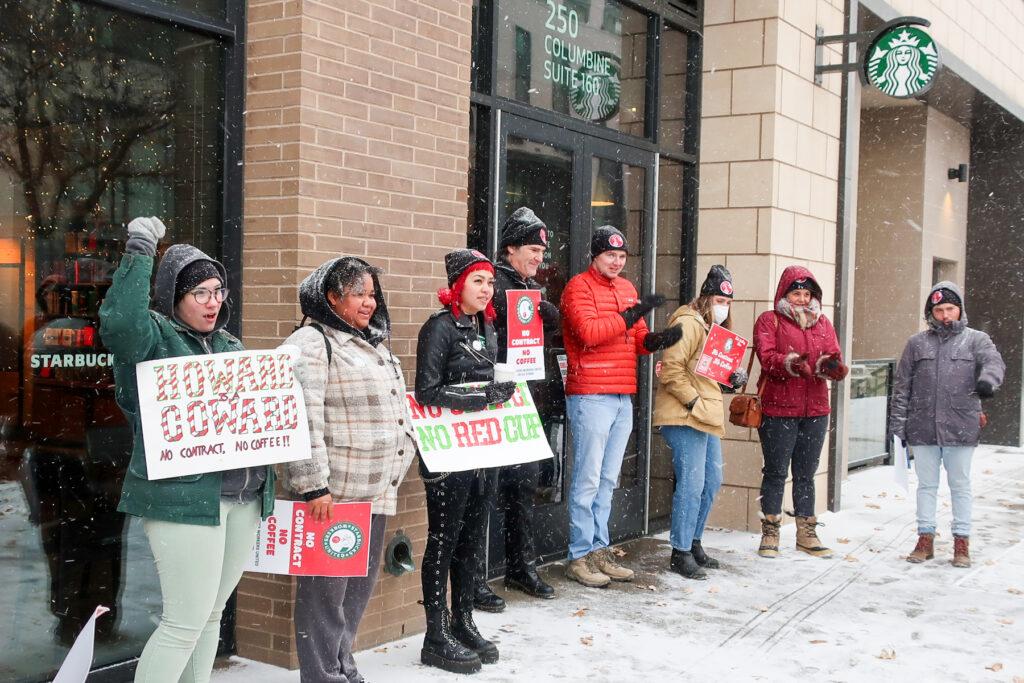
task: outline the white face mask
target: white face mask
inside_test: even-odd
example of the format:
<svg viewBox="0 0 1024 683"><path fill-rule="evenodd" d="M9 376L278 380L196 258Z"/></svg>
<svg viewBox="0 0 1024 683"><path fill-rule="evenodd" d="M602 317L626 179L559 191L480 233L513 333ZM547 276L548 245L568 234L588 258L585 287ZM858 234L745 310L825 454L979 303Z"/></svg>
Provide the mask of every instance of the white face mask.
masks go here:
<svg viewBox="0 0 1024 683"><path fill-rule="evenodd" d="M728 318L730 310L730 305L713 305L713 313L715 324L721 324Z"/></svg>

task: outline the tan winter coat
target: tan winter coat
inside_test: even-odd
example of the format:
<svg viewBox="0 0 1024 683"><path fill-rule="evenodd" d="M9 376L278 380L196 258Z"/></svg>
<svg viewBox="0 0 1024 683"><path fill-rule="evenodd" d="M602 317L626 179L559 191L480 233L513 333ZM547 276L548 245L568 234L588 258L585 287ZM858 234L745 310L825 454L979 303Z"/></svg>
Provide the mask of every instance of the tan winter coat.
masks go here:
<svg viewBox="0 0 1024 683"><path fill-rule="evenodd" d="M666 328L678 324L682 325L683 335L680 341L663 352L655 402L653 422L654 426L686 426L721 437L724 433L724 408L721 388L717 382L698 375L694 371L710 327L696 310L686 304L677 309L669 319ZM696 397L696 402L691 410L685 406Z"/></svg>

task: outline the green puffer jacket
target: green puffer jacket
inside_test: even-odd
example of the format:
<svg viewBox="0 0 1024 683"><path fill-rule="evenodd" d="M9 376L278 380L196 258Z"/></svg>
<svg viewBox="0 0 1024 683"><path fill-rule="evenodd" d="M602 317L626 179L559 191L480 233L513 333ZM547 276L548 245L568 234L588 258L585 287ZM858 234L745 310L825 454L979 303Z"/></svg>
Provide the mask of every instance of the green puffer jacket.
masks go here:
<svg viewBox="0 0 1024 683"><path fill-rule="evenodd" d="M136 363L155 359L244 350L241 342L221 328L228 318L228 305L222 306L215 331L204 337L172 319L174 282L177 274L187 263L199 259L213 260L194 247L175 245L165 254L164 261L177 261L172 268L162 262L154 290L154 307L168 313L149 309L150 279L153 271L154 256L128 253L123 256L100 310L100 332L104 344L114 355L113 369L116 386L116 399L133 429L134 445L118 509L126 514L179 523L214 526L220 524L220 504L224 472L214 472L150 481L148 476L137 394ZM263 519L272 512L274 503L274 473L272 467L259 467L265 474L265 482L260 493Z"/></svg>

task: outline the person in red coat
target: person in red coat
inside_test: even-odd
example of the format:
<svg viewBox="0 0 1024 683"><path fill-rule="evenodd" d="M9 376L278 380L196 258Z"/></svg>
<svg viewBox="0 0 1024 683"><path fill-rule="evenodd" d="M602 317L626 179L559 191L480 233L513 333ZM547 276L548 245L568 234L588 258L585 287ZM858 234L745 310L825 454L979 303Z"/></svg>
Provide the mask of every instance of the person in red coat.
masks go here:
<svg viewBox="0 0 1024 683"><path fill-rule="evenodd" d="M821 312L821 288L809 270L801 266L790 266L783 271L776 293L774 309L760 315L754 326L755 349L762 368L761 384L764 419L759 431L764 461L761 489L762 535L759 556L777 557L784 485L791 467L793 478L792 497L797 526L797 549L819 557L831 557L831 550L821 544L816 532L814 477L827 431L830 412L827 380L840 381L848 374L833 325Z"/></svg>
<svg viewBox="0 0 1024 683"><path fill-rule="evenodd" d="M649 331L643 317L665 301L656 293L640 299L634 285L620 275L627 260L627 246L623 233L611 226L603 226L594 231L590 248L591 268L571 278L561 296L562 326L568 360L566 384L566 406L574 447L574 460L569 496L570 538L566 575L588 587L604 587L612 580L631 581L634 571L618 565L609 549L608 523L613 492L633 423L632 395L636 393L637 356L665 348L679 341L683 331L678 325L657 334Z"/></svg>

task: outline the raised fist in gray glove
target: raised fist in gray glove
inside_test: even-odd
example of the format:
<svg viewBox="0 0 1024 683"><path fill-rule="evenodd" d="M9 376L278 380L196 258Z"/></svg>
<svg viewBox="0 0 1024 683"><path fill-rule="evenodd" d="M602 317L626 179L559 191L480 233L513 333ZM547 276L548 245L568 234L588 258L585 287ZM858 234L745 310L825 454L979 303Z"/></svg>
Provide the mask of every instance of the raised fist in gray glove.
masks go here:
<svg viewBox="0 0 1024 683"><path fill-rule="evenodd" d="M664 304L666 300L662 295L656 294L651 294L643 297L640 302L628 308L620 313L624 320L628 329L632 328L638 321L650 311Z"/></svg>
<svg viewBox="0 0 1024 683"><path fill-rule="evenodd" d="M503 403L511 398L515 391L516 387L516 383L511 381L505 382L493 382L485 386L484 389L489 405L499 403Z"/></svg>
<svg viewBox="0 0 1024 683"><path fill-rule="evenodd" d="M131 221L128 226L129 239L126 244L126 253L142 254L151 256L155 255L158 241L166 235L166 227L158 217L138 217Z"/></svg>
<svg viewBox="0 0 1024 683"><path fill-rule="evenodd" d="M734 371L729 377L729 383L733 389L738 390L748 382L748 376L746 370L741 368Z"/></svg>

